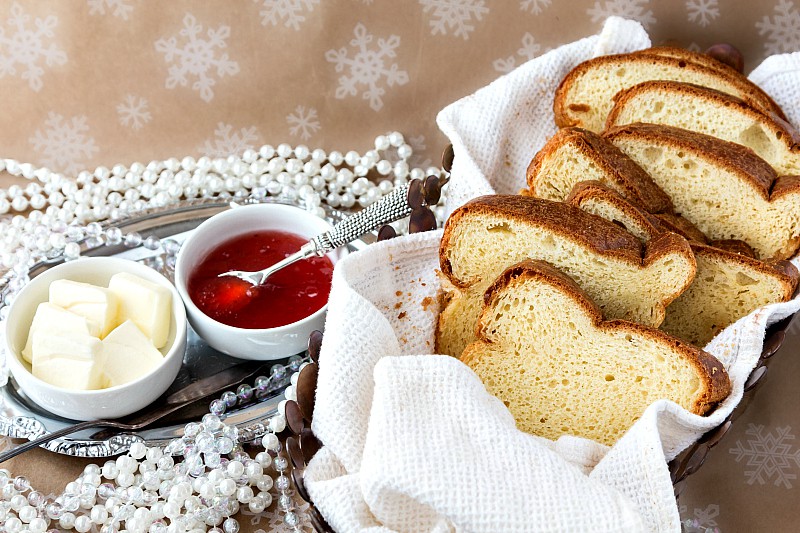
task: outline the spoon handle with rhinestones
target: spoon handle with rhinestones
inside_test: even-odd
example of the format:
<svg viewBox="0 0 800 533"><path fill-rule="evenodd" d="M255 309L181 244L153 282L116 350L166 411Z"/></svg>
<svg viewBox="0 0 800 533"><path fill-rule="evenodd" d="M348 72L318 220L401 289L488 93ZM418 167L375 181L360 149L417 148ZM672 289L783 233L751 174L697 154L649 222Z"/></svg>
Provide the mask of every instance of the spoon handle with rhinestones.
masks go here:
<svg viewBox="0 0 800 533"><path fill-rule="evenodd" d="M236 277L256 286L262 285L268 277L279 270L300 260L323 255L355 240L370 231L378 227L395 221L407 216L413 211L408 202L408 185L396 189L375 203L346 218L334 226L332 230L312 238L296 252L268 268L256 271L231 270L218 275Z"/></svg>
<svg viewBox="0 0 800 533"><path fill-rule="evenodd" d="M334 226L332 230L311 239L310 243L314 246L316 254L321 255L353 241L379 226L396 221L409 215L413 209L407 204L408 186L404 185L395 189L375 203L346 218Z"/></svg>

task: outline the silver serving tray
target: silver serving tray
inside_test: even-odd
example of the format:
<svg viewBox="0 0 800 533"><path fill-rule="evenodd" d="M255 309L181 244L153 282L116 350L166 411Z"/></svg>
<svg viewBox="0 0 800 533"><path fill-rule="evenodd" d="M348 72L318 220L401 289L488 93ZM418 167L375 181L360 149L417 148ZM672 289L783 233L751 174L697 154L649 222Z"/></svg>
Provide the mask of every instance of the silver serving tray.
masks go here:
<svg viewBox="0 0 800 533"><path fill-rule="evenodd" d="M126 452L133 442L139 441L151 446L161 446L182 435L185 424L190 420L200 418L213 398L209 398L190 406L148 428L133 432L118 433L107 439L92 438L99 429L89 429L52 441L42 446L47 450L66 455L81 457L108 457ZM181 242L202 222L214 214L231 208L230 204L220 199L186 201L176 206L145 211L138 216L113 224L127 233L138 232L144 238L153 235L161 239L169 238ZM22 392L10 375L4 386L0 387L0 435L23 439L32 439L75 423L41 409ZM209 347L189 326L187 345L182 367L167 394L177 390L191 383L242 362ZM262 423L275 413L278 403L284 398L283 392L288 380L272 394L261 400L227 413L225 423L238 427L242 440L247 440L263 429ZM122 245L89 247L85 241L82 246L82 255L101 256L113 255L147 263L173 281L174 265L165 260L163 249L153 251L143 247L129 248ZM34 265L29 272L31 278L63 261L58 258ZM374 235L367 235L350 245L351 250L361 249L374 240ZM329 222L336 223L344 216L343 212L327 208ZM274 364L286 364L288 359L265 361L264 375L269 375L269 367ZM0 284L0 297L4 294L7 281ZM264 202L290 203L268 198Z"/></svg>

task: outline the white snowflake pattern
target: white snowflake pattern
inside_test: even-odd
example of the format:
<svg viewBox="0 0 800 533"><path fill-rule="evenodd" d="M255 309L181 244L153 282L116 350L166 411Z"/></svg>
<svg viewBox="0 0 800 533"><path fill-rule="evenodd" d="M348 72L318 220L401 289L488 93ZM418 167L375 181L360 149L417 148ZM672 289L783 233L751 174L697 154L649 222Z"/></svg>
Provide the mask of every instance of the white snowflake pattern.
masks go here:
<svg viewBox="0 0 800 533"><path fill-rule="evenodd" d="M432 166L432 160L426 156L425 150L427 149L426 140L425 136L421 134L416 136L410 135L405 135L405 141L412 149L412 154L408 161L409 166L413 168L426 168ZM383 158L394 164L400 160L396 150L391 148L383 153Z"/></svg>
<svg viewBox="0 0 800 533"><path fill-rule="evenodd" d="M781 0L774 8L776 15L771 18L765 15L761 21L755 23L760 35L768 37L764 45L768 54L775 54L793 51L800 47L800 12L794 7L794 2L786 0Z"/></svg>
<svg viewBox="0 0 800 533"><path fill-rule="evenodd" d="M522 45L517 51L517 55L521 58L521 62L527 61L533 59L541 50L541 46L535 42L534 38L531 33L526 32L522 38ZM493 63L494 69L499 72L507 73L514 69L517 64L516 57L512 55L506 58L496 59Z"/></svg>
<svg viewBox="0 0 800 533"><path fill-rule="evenodd" d="M67 121L62 115L50 111L42 129L37 129L29 140L37 152L41 153L41 164L55 171L72 174L87 167L90 159L100 149L96 146L94 138L88 136L89 129L86 116L76 116Z"/></svg>
<svg viewBox="0 0 800 533"><path fill-rule="evenodd" d="M338 99L357 95L359 86L365 87L362 97L370 101L370 107L377 112L384 107L382 97L385 93L385 89L378 83L385 78L387 86L403 85L409 82L408 72L399 69L397 63L387 64L388 60L396 58L396 50L400 44L400 36L392 35L387 39L377 38L377 50L369 47L374 38L362 23L358 23L354 30L355 37L349 43L355 50L353 57L349 56L347 48L343 47L338 50L333 49L326 51L325 56L327 61L335 64L335 72L348 71L345 75L339 77L339 84L334 95Z"/></svg>
<svg viewBox="0 0 800 533"><path fill-rule="evenodd" d="M148 110L148 101L142 97L138 97L134 95L126 95L124 102L117 105L116 108L121 125L137 130L141 129L146 123L150 122L152 118L151 114Z"/></svg>
<svg viewBox="0 0 800 533"><path fill-rule="evenodd" d="M703 50L699 44L695 42L691 42L687 47L687 49L691 51L700 53Z"/></svg>
<svg viewBox="0 0 800 533"><path fill-rule="evenodd" d="M762 485L774 477L774 486L783 486L788 489L793 487L791 481L798 477L792 471L794 467L800 467L800 449L794 449L790 441L795 439L789 426L775 428L775 435L770 431L764 435L764 426L750 423L745 434L753 437L744 444L737 439L736 447L729 450L734 455L737 462L747 458L746 466L754 468L744 471L747 478L747 483L752 485L757 482Z"/></svg>
<svg viewBox="0 0 800 533"><path fill-rule="evenodd" d="M532 13L532 14L537 15L541 13L544 9L548 7L552 4L552 0L521 0L520 5L520 10Z"/></svg>
<svg viewBox="0 0 800 533"><path fill-rule="evenodd" d="M49 43L45 41L54 37L54 30L58 23L58 18L52 15L42 18L36 18L33 22L35 29L28 28L28 24L31 20L31 16L25 12L20 4L14 3L11 7L11 16L7 21L8 27L0 26L0 78L9 75L13 76L17 74L16 64L24 69L20 77L28 82L29 86L34 92L39 92L43 86L42 77L44 70L40 64L42 59L47 67L66 64L67 54L54 43Z"/></svg>
<svg viewBox="0 0 800 533"><path fill-rule="evenodd" d="M712 21L720 16L720 12L718 0L687 0L686 5L689 21L698 24L703 27L710 25Z"/></svg>
<svg viewBox="0 0 800 533"><path fill-rule="evenodd" d="M124 0L86 0L90 9L89 14L92 15L106 15L106 7L114 17L118 17L127 21L129 16L133 9L133 6Z"/></svg>
<svg viewBox="0 0 800 533"><path fill-rule="evenodd" d="M715 504L710 504L703 508L694 508L692 518L684 518L682 522L682 531L685 533L720 533L716 519L720 513L719 505ZM688 513L688 507L684 504L679 505L679 512L681 516L686 517Z"/></svg>
<svg viewBox="0 0 800 533"><path fill-rule="evenodd" d="M649 28L650 25L655 24L656 20L651 9L646 9L649 5L649 0L605 0L603 1L597 0L594 5L586 11L593 23L601 22L610 16L618 16L636 20L642 24L645 28Z"/></svg>
<svg viewBox="0 0 800 533"><path fill-rule="evenodd" d="M189 77L197 78L192 85L192 89L200 92L201 98L208 103L215 96L212 88L217 82L209 73L215 68L217 76L234 75L241 69L236 61L230 60L226 52L216 56L216 49L224 50L227 46L226 41L230 35L230 26L221 25L216 29L207 29L207 40L200 36L204 26L198 23L196 18L190 14L186 14L183 20L184 28L179 32L183 42L179 47L177 37L173 36L167 39L159 39L155 44L156 50L164 54L167 63L176 63L169 66L166 88L173 89L178 85L187 86Z"/></svg>
<svg viewBox="0 0 800 533"><path fill-rule="evenodd" d="M266 26L269 24L276 27L282 20L285 27L300 30L300 24L307 19L303 13L305 11L311 12L320 0L254 0L255 3L262 2L263 9L259 13L262 18L261 25Z"/></svg>
<svg viewBox="0 0 800 533"><path fill-rule="evenodd" d="M242 154L245 150L255 148L259 143L260 136L256 127L242 128L238 131L234 131L234 126L220 122L214 132L215 138L207 140L204 144L198 147L198 151L207 156L212 157L225 157L236 154Z"/></svg>
<svg viewBox="0 0 800 533"><path fill-rule="evenodd" d="M419 135L417 136L410 136L405 140L412 148L413 152L409 161L410 167L425 168L432 166L432 160L424 155L427 148L424 135Z"/></svg>
<svg viewBox="0 0 800 533"><path fill-rule="evenodd" d="M312 135L321 129L321 127L316 109L298 105L295 109L294 113L290 113L286 118L289 127L290 135L295 136L300 136L301 140L306 141L310 139Z"/></svg>
<svg viewBox="0 0 800 533"><path fill-rule="evenodd" d="M453 30L453 35L457 37L461 36L464 40L468 40L470 34L475 28L472 20L480 21L489 11L484 0L419 0L423 8L423 13L433 12L430 24L432 35L442 34L447 35L449 30Z"/></svg>

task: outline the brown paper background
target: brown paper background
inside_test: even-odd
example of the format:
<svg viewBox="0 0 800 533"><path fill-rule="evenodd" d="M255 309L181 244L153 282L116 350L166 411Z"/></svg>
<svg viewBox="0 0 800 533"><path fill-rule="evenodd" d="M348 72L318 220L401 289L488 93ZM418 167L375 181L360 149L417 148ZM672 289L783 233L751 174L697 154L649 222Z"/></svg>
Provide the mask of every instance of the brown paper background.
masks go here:
<svg viewBox="0 0 800 533"><path fill-rule="evenodd" d="M668 42L701 50L716 42L732 42L744 52L748 71L769 54L800 49L800 6L790 1L691 0L685 1L627 0L318 0L252 1L52 0L0 2L0 157L43 165L71 176L83 169L184 156L221 156L268 144L291 143L342 151L371 149L375 136L397 129L415 149L414 166L436 165L447 141L435 126L435 114L447 104L489 83L507 69L558 45L598 32L607 13L642 20L656 44ZM698 520L686 531L721 531L795 530L800 517L796 494L800 464L800 444L795 439L800 423L796 379L800 374L797 334L793 333L771 367L768 381L701 470L692 477L680 501L682 518ZM215 83L206 97L191 85L200 78L189 73L186 85L168 86L170 62L155 43L175 37L179 49L184 48L187 16L202 27L196 39L206 42L210 31L222 34L221 46L211 49L216 60L224 53L237 71L221 76L214 69L199 68ZM383 94L373 106L362 96L368 84L356 83L356 95L337 95L341 76L354 79L349 67L340 72L325 55L342 48L350 59L360 51L351 41L360 27L371 40L364 47L371 60L406 74L392 86L383 73L373 83ZM86 462L35 451L8 463L13 472L29 476L42 491L55 490L79 473ZM128 95L145 100L148 117L136 128L122 122L118 109ZM287 118L300 107L314 112L318 128L293 132ZM245 530L270 530L277 527L271 514L241 520ZM30 80L22 76L29 68L15 60L19 42L41 73ZM297 17L262 18L260 12L275 4L295 8ZM23 181L0 173L0 186ZM381 41L389 41L388 53L375 58ZM56 50L52 65L39 51Z"/></svg>

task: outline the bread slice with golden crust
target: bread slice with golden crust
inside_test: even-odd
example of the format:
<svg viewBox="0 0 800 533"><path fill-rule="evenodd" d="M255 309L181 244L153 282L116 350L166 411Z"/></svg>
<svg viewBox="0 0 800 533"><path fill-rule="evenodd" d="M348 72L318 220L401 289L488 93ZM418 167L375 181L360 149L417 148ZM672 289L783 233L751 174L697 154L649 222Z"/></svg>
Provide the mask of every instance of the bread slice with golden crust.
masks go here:
<svg viewBox="0 0 800 533"><path fill-rule="evenodd" d="M800 245L800 176L783 176L779 178L769 164L745 147L709 136L682 129L659 125L637 123L610 129L603 135L641 166L650 176L671 198L676 212L687 219L712 240L729 239L743 240L754 248L759 259L786 259L794 255Z"/></svg>
<svg viewBox="0 0 800 533"><path fill-rule="evenodd" d="M796 289L800 275L795 267L787 261L768 263L737 253L737 249L748 252L734 243L729 243L727 250L695 242L690 242L697 264L697 273L690 287L676 299L667 306L665 319L659 329L686 340L698 346L704 346L724 328L761 306L789 300ZM596 182L581 182L573 191L568 200L571 204L589 212L621 224L644 242L662 235L666 230L654 217L628 202L612 190Z"/></svg>
<svg viewBox="0 0 800 533"><path fill-rule="evenodd" d="M596 180L605 184L653 213L668 212L672 210L671 200L634 161L629 158L611 143L596 133L580 128L561 128L534 157L527 170L527 182L531 196L563 202L578 181Z"/></svg>
<svg viewBox="0 0 800 533"><path fill-rule="evenodd" d="M611 446L629 429L651 403L660 399L672 400L694 414L703 415L730 393L730 381L720 362L709 354L653 328L621 320L604 320L602 312L572 279L545 262L526 260L505 270L485 293L485 302L478 325L478 340L467 347L461 358L482 380L488 391L506 404L521 430L553 440L563 435L575 435Z"/></svg>
<svg viewBox="0 0 800 533"><path fill-rule="evenodd" d="M585 61L568 73L557 88L554 101L555 122L559 127L576 126L598 132L604 128L608 114L613 106L613 98L620 91L649 80L665 80L686 82L712 88L740 98L766 113L784 117L782 111L762 90L741 75L734 75L693 62L663 55L651 55L640 53L623 54L602 56Z"/></svg>
<svg viewBox="0 0 800 533"><path fill-rule="evenodd" d="M484 291L506 267L526 258L546 260L573 277L592 297L608 317L623 318L657 327L663 320L665 307L690 285L696 267L691 249L685 239L671 233L650 241L646 246L624 229L604 219L563 203L523 196L493 195L476 198L454 211L446 222L439 252L441 272L446 279L443 284L443 309L439 318L436 339L436 352L458 356L475 337L475 329Z"/></svg>
<svg viewBox="0 0 800 533"><path fill-rule="evenodd" d="M694 131L748 147L770 164L778 174L800 174L800 137L795 129L788 123L775 117L771 117L740 99L715 90L691 84L667 81L648 81L617 93L614 105L607 118L606 128L640 122L666 125Z"/></svg>
<svg viewBox="0 0 800 533"><path fill-rule="evenodd" d="M744 77L742 73L730 66L705 53L696 52L683 48L671 46L654 46L633 52L640 55L653 55L677 59L699 64L710 69L724 73L730 76Z"/></svg>

